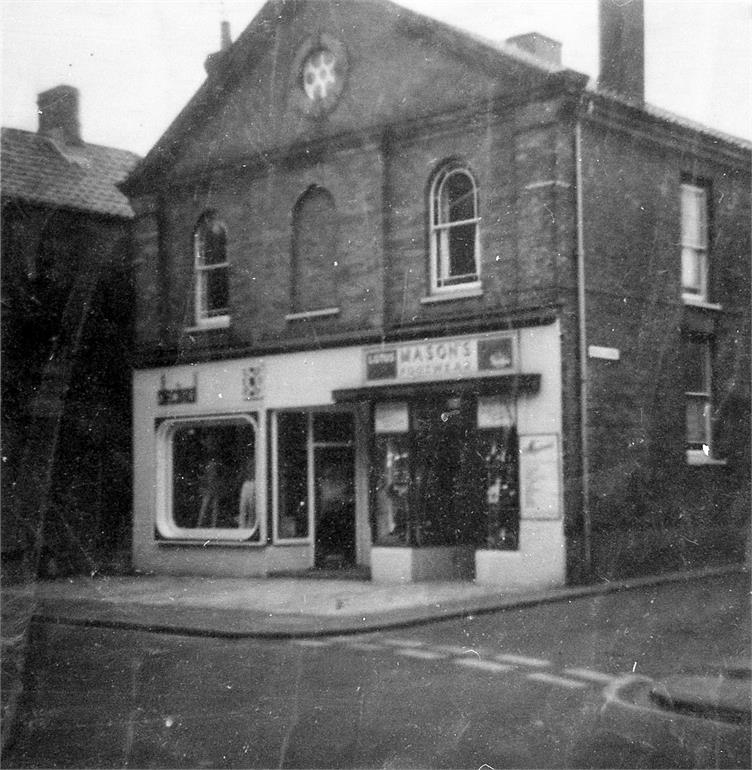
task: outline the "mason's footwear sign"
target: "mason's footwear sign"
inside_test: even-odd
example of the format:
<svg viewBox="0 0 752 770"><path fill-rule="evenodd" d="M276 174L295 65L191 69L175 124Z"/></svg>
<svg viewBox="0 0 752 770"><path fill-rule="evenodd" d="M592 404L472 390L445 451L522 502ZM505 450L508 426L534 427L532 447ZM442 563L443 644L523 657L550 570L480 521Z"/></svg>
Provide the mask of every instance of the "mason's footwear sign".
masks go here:
<svg viewBox="0 0 752 770"><path fill-rule="evenodd" d="M379 382L392 381L397 382L452 379L490 375L497 375L501 372L509 372L515 370L515 337L508 334L452 338L444 338L372 348L365 351L365 382Z"/></svg>

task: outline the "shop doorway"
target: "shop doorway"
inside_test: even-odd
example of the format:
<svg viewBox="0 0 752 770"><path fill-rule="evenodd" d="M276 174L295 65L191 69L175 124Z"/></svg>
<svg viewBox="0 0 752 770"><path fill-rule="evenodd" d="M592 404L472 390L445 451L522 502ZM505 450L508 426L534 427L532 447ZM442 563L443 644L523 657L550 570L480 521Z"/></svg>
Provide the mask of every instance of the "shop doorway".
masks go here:
<svg viewBox="0 0 752 770"><path fill-rule="evenodd" d="M328 569L341 569L354 566L356 561L355 532L355 474L354 447L350 444L341 446L329 445L315 447L314 468L314 479L315 497L314 504L315 542L314 563L317 568Z"/></svg>
<svg viewBox="0 0 752 770"><path fill-rule="evenodd" d="M418 545L449 545L477 543L481 536L483 511L481 470L477 447L478 439L475 418L475 398L438 398L415 402L414 438L415 446L415 481L419 489L417 497L417 516L420 522L416 540Z"/></svg>

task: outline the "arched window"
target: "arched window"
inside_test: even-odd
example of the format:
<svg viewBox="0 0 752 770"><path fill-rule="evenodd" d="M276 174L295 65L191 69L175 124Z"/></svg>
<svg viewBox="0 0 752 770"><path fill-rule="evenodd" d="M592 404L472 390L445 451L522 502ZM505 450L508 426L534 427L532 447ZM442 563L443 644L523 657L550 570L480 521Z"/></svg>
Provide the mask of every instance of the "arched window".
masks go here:
<svg viewBox="0 0 752 770"><path fill-rule="evenodd" d="M227 236L226 227L214 211L207 211L200 217L194 233L195 303L195 321L198 326L212 327L223 326L229 324L229 264L227 260Z"/></svg>
<svg viewBox="0 0 752 770"><path fill-rule="evenodd" d="M336 269L338 265L337 252L337 213L332 195L322 187L312 186L298 199L293 212L293 253L292 306L295 313L332 308L336 305Z"/></svg>
<svg viewBox="0 0 752 770"><path fill-rule="evenodd" d="M460 163L450 163L441 168L434 178L430 192L431 273L432 291L440 292L479 283L480 277L478 196L476 183L470 171Z"/></svg>

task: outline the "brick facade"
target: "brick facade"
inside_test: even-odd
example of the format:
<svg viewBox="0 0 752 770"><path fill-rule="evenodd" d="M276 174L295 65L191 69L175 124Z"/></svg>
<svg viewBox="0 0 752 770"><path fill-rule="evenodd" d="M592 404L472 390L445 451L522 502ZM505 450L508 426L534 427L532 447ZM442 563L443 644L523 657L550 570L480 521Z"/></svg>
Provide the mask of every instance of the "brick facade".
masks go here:
<svg viewBox="0 0 752 770"><path fill-rule="evenodd" d="M262 13L225 56L189 108L127 184L136 212L137 344L142 368L497 329L523 328L550 314L560 321L564 527L570 580L638 572L657 559L667 568L739 556L734 547L749 507L749 421L750 251L749 148L587 90L584 77L550 64L534 66L432 22L375 2L341 6L323 3L284 7L271 47L249 45L274 23ZM428 197L431 177L444 160L460 158L479 184L481 292L445 300L430 296ZM334 199L339 225L331 276L337 312L321 316L292 313L292 215L297 199L312 185L324 186ZM726 465L692 467L685 459L685 410L680 351L682 336L699 325L714 339L713 371L718 453ZM193 329L193 227L206 209L219 211L229 233L231 325L226 329ZM297 50L312 30L327 30L347 48L349 69L342 102L327 118L312 121L295 110L290 72ZM684 178L703 178L712 189L711 307L688 307L682 302L679 191ZM587 343L619 350L619 360L587 360L587 463L582 460L581 367L579 325L576 123L582 131L581 172ZM587 515L592 529L592 575L583 568ZM583 510L582 472L589 468L590 510Z"/></svg>

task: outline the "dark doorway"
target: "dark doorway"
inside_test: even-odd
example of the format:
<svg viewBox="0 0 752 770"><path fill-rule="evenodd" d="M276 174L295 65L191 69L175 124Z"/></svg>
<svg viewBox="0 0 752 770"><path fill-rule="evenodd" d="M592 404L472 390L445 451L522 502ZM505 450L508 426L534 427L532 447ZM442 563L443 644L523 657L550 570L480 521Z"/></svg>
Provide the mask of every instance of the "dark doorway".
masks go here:
<svg viewBox="0 0 752 770"><path fill-rule="evenodd" d="M482 469L478 452L478 433L476 427L476 403L474 398L455 398L449 397L422 401L415 404L415 418L414 422L416 453L415 471L417 519L420 523L416 533L416 545L448 545L478 542L483 531Z"/></svg>
<svg viewBox="0 0 752 770"><path fill-rule="evenodd" d="M355 538L354 450L352 446L320 446L315 448L315 567L327 569L339 569L354 566L356 557Z"/></svg>

